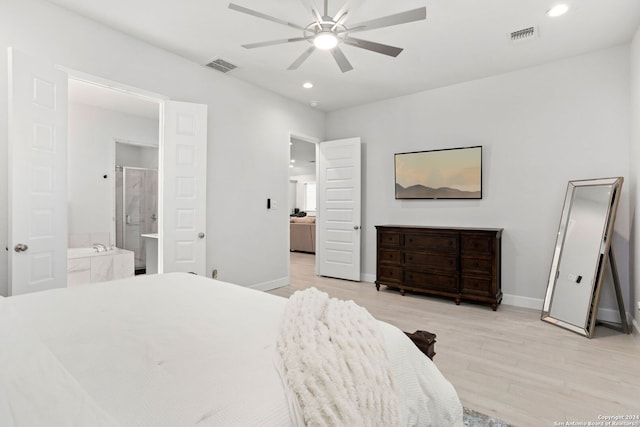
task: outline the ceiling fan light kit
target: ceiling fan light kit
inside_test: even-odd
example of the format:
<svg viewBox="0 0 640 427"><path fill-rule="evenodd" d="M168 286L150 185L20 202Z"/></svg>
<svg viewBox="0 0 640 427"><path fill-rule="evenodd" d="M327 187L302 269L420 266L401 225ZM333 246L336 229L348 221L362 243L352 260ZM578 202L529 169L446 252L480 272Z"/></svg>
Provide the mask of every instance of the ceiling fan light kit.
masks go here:
<svg viewBox="0 0 640 427"><path fill-rule="evenodd" d="M333 32L329 31L320 31L313 39L313 44L319 49L324 50L328 50L332 49L336 47L338 43L338 38Z"/></svg>
<svg viewBox="0 0 640 427"><path fill-rule="evenodd" d="M294 42L307 41L312 44L286 69L291 70L298 69L316 49L330 51L340 69L343 73L352 70L352 66L338 45L345 44L389 56L396 57L404 49L392 46L351 37L352 33L393 26L426 19L426 7L411 10L355 24L347 27L345 23L354 7L349 6L354 2L347 2L333 17L329 16L328 7L328 0L324 0L324 14L320 14L312 0L301 0L305 8L311 12L313 21L305 27L258 12L233 3L228 4L230 9L303 31L302 37L297 37L242 45L246 48L250 49Z"/></svg>

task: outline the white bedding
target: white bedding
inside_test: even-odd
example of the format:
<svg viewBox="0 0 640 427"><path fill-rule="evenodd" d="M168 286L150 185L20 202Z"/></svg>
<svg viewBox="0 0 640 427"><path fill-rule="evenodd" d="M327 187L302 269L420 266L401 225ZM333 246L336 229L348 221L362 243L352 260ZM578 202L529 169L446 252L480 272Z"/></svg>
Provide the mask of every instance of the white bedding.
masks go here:
<svg viewBox="0 0 640 427"><path fill-rule="evenodd" d="M153 275L0 299L0 425L40 425L36 423L16 423L15 420L44 419L50 421L46 425L171 427L182 426L301 426L299 415L288 399L289 394L281 375L281 363L275 344L287 299L190 274L173 273L163 275ZM403 425L462 426L462 410L455 391L433 364L396 328L380 321L396 381Z"/></svg>

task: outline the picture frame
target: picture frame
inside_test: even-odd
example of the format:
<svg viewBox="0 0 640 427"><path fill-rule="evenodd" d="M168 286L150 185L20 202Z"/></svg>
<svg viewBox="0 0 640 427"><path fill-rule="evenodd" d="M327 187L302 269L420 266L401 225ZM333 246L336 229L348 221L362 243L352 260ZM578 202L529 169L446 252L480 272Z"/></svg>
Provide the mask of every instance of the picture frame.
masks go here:
<svg viewBox="0 0 640 427"><path fill-rule="evenodd" d="M395 184L395 199L482 199L482 146L451 148L403 153L395 153L394 158Z"/></svg>

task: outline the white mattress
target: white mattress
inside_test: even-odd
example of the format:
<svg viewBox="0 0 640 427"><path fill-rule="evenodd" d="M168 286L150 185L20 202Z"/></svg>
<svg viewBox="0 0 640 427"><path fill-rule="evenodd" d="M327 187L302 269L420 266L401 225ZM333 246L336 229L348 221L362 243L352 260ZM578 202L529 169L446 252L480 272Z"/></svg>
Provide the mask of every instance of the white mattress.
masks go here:
<svg viewBox="0 0 640 427"><path fill-rule="evenodd" d="M295 410L290 410L287 392L279 371L276 344L280 322L287 300L273 295L210 279L182 273L153 275L0 299L0 425L154 426L285 426L302 424ZM402 418L405 425L461 425L461 407L454 389L431 362L397 329L381 322L391 361L398 379Z"/></svg>

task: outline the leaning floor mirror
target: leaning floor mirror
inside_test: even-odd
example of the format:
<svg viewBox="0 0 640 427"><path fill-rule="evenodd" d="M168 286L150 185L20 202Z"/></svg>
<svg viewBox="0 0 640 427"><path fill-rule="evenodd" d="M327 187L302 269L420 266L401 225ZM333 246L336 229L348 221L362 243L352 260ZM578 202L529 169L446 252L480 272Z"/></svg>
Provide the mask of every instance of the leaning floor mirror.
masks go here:
<svg viewBox="0 0 640 427"><path fill-rule="evenodd" d="M562 212L542 314L543 320L590 338L593 338L601 291L605 283L613 283L621 323L601 322L597 323L628 333L628 327L611 243L623 177L610 178L570 181L568 187Z"/></svg>

